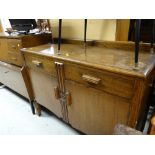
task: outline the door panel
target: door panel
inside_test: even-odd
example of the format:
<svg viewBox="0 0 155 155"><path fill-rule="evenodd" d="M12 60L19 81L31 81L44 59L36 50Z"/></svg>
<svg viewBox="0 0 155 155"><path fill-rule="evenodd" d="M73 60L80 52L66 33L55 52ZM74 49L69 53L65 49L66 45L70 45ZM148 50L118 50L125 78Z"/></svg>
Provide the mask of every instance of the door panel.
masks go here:
<svg viewBox="0 0 155 155"><path fill-rule="evenodd" d="M115 124L120 123L127 124L129 109L129 104L127 100L113 95L108 94L102 91L97 90L93 88L88 88L87 86L73 82L69 81L66 81L66 86L67 90L71 93L72 99L72 104L68 107L68 111L69 123L75 128L87 134L112 134Z"/></svg>
<svg viewBox="0 0 155 155"><path fill-rule="evenodd" d="M35 98L38 103L50 110L54 113L59 117L63 117L61 115L61 106L59 102L60 101L56 99L54 93L54 87L58 86L57 85L57 79L47 74L39 72L40 71L30 69L29 71L31 80L32 86L34 93Z"/></svg>

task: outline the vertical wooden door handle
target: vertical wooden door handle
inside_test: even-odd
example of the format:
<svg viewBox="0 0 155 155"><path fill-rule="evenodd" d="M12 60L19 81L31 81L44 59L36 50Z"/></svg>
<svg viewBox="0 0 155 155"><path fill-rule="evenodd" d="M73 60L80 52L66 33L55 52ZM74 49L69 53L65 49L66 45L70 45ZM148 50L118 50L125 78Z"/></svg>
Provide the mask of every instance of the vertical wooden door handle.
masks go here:
<svg viewBox="0 0 155 155"><path fill-rule="evenodd" d="M14 45L10 46L14 49L16 49L16 46Z"/></svg>
<svg viewBox="0 0 155 155"><path fill-rule="evenodd" d="M17 58L13 57L11 57L12 60L17 61Z"/></svg>
<svg viewBox="0 0 155 155"><path fill-rule="evenodd" d="M71 93L70 92L66 92L66 100L68 106L69 104L69 107L72 103Z"/></svg>
<svg viewBox="0 0 155 155"><path fill-rule="evenodd" d="M54 87L54 94L56 99L60 99L60 92L58 87Z"/></svg>

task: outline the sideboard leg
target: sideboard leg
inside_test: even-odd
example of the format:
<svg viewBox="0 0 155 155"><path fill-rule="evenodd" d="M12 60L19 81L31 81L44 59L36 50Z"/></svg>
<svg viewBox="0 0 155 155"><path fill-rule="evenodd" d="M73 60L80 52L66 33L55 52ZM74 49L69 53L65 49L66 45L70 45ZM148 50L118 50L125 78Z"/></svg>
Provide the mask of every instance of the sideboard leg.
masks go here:
<svg viewBox="0 0 155 155"><path fill-rule="evenodd" d="M0 86L3 86L4 84L0 82Z"/></svg>
<svg viewBox="0 0 155 155"><path fill-rule="evenodd" d="M34 101L30 101L31 106L32 114L36 114L35 113Z"/></svg>
<svg viewBox="0 0 155 155"><path fill-rule="evenodd" d="M41 105L35 101L34 104L35 102L35 109L38 116L41 116Z"/></svg>

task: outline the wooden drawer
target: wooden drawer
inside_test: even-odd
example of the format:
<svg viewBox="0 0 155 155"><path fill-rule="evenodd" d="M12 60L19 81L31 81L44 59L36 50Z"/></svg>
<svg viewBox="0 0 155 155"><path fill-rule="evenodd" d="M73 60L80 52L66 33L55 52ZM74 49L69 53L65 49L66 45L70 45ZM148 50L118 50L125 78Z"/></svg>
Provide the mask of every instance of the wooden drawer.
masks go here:
<svg viewBox="0 0 155 155"><path fill-rule="evenodd" d="M125 77L122 77L116 74L106 72L95 69L88 68L80 65L75 65L67 63L65 65L64 63L65 71L65 79L68 80L76 81L76 82L84 84L90 87L104 91L108 93L114 94L120 96L120 97L124 97L129 99L132 97L134 90L134 79L129 79Z"/></svg>
<svg viewBox="0 0 155 155"><path fill-rule="evenodd" d="M22 66L23 64L23 59L21 54L19 53L8 52L8 55L9 63L19 66Z"/></svg>
<svg viewBox="0 0 155 155"><path fill-rule="evenodd" d="M55 67L54 62L52 59L45 57L40 56L38 55L34 55L26 53L24 53L25 61L26 61L26 65L30 68L46 73L52 75L56 75Z"/></svg>
<svg viewBox="0 0 155 155"><path fill-rule="evenodd" d="M8 47L8 51L14 52L18 52L19 53L21 48L22 48L21 40L19 39L8 39L7 41Z"/></svg>

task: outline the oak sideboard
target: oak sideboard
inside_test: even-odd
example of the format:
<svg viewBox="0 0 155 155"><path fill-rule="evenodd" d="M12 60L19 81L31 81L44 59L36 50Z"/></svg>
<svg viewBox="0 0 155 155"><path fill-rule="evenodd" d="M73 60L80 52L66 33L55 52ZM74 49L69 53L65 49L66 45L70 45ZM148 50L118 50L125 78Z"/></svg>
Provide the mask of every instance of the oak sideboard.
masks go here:
<svg viewBox="0 0 155 155"><path fill-rule="evenodd" d="M86 134L112 134L115 125L119 123L127 125L136 129L142 120L147 102L148 95L150 90L150 86L154 78L155 62L155 55L149 53L149 44L140 44L139 66L137 70L134 67L134 43L130 42L113 42L107 41L103 42L97 41L88 42L85 48L81 41L67 40L63 39L60 54L57 50L57 44L46 44L39 46L28 48L24 48L21 50L23 54L27 71L29 75L35 100L36 103L45 107L51 111L57 116L74 128Z"/></svg>

